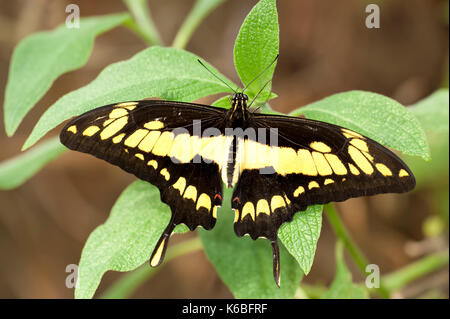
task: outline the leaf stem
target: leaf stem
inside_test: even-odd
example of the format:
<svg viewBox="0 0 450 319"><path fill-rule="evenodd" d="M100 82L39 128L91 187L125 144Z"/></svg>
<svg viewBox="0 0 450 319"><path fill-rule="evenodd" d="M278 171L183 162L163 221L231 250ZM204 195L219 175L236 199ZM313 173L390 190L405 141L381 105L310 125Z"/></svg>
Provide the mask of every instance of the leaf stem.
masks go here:
<svg viewBox="0 0 450 319"><path fill-rule="evenodd" d="M144 264L135 270L126 274L118 280L106 291L99 297L103 299L120 299L129 296L140 286L161 269L161 266L157 268L151 268L148 264ZM185 241L170 248L167 253L164 264L177 257L186 254L199 250L203 247L199 237L197 237Z"/></svg>
<svg viewBox="0 0 450 319"><path fill-rule="evenodd" d="M148 8L146 0L124 0L124 2L134 17L134 21L131 21L126 24L129 27L139 35L147 42L151 45L163 45L159 34L155 26L151 17L149 8Z"/></svg>
<svg viewBox="0 0 450 319"><path fill-rule="evenodd" d="M209 0L197 0L194 5L194 6L178 31L172 44L173 47L177 48L184 49L186 45L191 37L193 33L203 19L224 0L217 0L213 1Z"/></svg>
<svg viewBox="0 0 450 319"><path fill-rule="evenodd" d="M400 289L409 283L450 263L449 262L449 251L432 254L410 264L406 266L383 277L384 286L391 292Z"/></svg>
<svg viewBox="0 0 450 319"><path fill-rule="evenodd" d="M337 237L341 239L345 247L363 275L366 275L366 269L368 262L366 258L352 240L347 230L341 220L335 208L332 204L325 204L325 210L326 214L337 236ZM380 282L380 287L376 291L384 298L389 298L389 291Z"/></svg>

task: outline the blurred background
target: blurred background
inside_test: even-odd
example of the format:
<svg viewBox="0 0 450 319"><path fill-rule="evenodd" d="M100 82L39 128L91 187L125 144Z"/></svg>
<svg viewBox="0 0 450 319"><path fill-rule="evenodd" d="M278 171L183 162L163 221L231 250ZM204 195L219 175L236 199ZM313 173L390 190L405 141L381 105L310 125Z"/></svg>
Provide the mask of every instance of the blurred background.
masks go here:
<svg viewBox="0 0 450 319"><path fill-rule="evenodd" d="M327 0L278 1L280 29L280 54L272 89L280 96L271 103L277 111L287 112L337 92L359 89L385 94L406 105L413 104L443 86L448 86L448 1L432 0L339 1ZM73 290L65 287L66 265L78 263L82 248L89 234L108 217L110 210L121 191L134 180L133 176L90 156L74 152L66 152L17 189L0 192L0 298L73 298ZM448 165L431 184L422 184L412 193L401 195L380 195L375 197L354 199L336 205L344 222L355 241L370 261L379 265L383 274L396 270L421 257L448 247ZM128 29L120 27L98 37L87 66L61 76L25 119L14 136L10 139L5 135L2 109L0 113L0 162L17 155L40 115L61 96L92 81L102 69L111 63L127 59L147 46ZM34 0L0 1L0 100L3 101L11 55L16 44L24 37L35 32L54 28L66 20L65 8L70 2L80 5L81 17L126 11L121 0L74 1ZM132 295L138 298L222 298L232 296L202 251L174 259ZM235 83L240 83L233 65L233 47L235 38L246 15L257 1L228 0L206 18L194 34L186 49L207 60ZM335 269L335 236L325 217L311 273L302 281L308 285L327 286L333 280ZM190 0L149 0L151 14L165 44L170 44L194 1ZM448 267L413 282L394 296L400 298L448 298ZM370 3L380 4L381 29L366 29L365 24L365 6ZM123 274L109 272L103 277L97 296ZM363 281L362 277L352 262L347 260L355 281ZM191 233L175 237L171 244L196 235ZM217 97L210 97L199 102L210 103ZM436 184L442 191L436 201Z"/></svg>

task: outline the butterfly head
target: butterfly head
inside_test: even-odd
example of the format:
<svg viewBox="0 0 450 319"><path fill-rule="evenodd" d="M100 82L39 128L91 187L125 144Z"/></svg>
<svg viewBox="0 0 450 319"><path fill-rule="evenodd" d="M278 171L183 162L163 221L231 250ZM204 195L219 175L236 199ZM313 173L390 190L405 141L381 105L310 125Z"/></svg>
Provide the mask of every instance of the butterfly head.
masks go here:
<svg viewBox="0 0 450 319"><path fill-rule="evenodd" d="M232 104L233 108L240 108L244 109L248 107L247 106L248 97L246 94L236 92L238 93L234 93L232 97Z"/></svg>

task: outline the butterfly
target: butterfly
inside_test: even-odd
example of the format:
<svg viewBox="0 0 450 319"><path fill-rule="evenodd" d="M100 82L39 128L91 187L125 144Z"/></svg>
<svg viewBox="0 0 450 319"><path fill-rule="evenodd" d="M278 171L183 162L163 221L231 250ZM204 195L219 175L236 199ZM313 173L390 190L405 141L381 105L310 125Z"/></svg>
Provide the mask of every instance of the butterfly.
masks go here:
<svg viewBox="0 0 450 319"><path fill-rule="evenodd" d="M373 140L354 131L328 123L304 118L252 112L248 107L248 95L237 92L231 98L231 108L227 109L199 104L160 100L147 100L123 102L96 108L72 119L60 132L60 141L70 149L91 154L112 164L158 187L162 201L171 208L171 219L158 241L151 255L150 265L156 268L163 260L170 236L176 225L183 223L192 231L200 225L208 231L214 227L217 216L217 208L221 206L223 198L223 185L234 188L230 205L235 212L234 229L237 236L249 235L253 240L263 236L271 242L273 253L273 273L276 284L280 286L280 258L277 233L283 223L292 221L294 213L305 211L308 205L320 204L382 193L402 193L412 190L415 185L415 177L403 161L388 149Z"/></svg>

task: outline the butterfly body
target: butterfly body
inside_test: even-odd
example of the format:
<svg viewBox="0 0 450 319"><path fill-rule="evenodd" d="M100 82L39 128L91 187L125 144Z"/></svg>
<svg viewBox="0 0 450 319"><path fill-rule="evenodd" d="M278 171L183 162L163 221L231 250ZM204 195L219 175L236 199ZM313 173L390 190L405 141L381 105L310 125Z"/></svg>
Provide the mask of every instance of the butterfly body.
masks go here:
<svg viewBox="0 0 450 319"><path fill-rule="evenodd" d="M171 219L156 245L150 260L151 266L157 266L162 262L170 235L177 224L184 223L193 231L198 225L210 230L214 227L217 216L217 208L222 205L223 193L222 185L234 188L230 204L235 212L234 230L238 236L249 235L253 239L264 237L271 241L274 259L273 269L275 281L279 286L280 268L277 232L281 225L292 220L295 213L303 211L310 205L345 200L349 198L390 192L399 193L411 190L415 184L414 176L405 164L391 151L372 140L354 131L327 123L302 118L254 113L248 110L247 103L248 97L242 93L236 93L232 98L230 110L198 104L156 100L119 103L98 108L81 115L70 121L63 129L60 136L61 142L71 149L95 155L157 186L161 194L161 200L170 206L172 213Z"/></svg>

